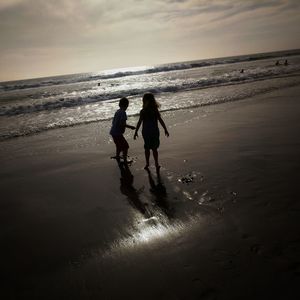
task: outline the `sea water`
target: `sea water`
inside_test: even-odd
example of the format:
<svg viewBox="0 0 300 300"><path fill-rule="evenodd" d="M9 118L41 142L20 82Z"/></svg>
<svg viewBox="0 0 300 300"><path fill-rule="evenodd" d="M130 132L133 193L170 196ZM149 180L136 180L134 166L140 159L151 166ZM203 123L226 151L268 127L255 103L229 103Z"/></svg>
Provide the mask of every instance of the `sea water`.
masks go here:
<svg viewBox="0 0 300 300"><path fill-rule="evenodd" d="M214 105L225 102L235 101L270 91L300 84L300 50L284 51L222 58L165 64L161 65L109 70L96 73L87 73L5 82L0 82L0 140L38 133L51 129L107 120L111 119L118 106L119 99L125 96L129 98L130 105L126 113L130 116L139 114L142 104L142 95L146 92L153 92L161 106L160 111L167 111L207 105ZM289 65L283 64L287 58ZM281 65L275 64L278 59Z"/></svg>

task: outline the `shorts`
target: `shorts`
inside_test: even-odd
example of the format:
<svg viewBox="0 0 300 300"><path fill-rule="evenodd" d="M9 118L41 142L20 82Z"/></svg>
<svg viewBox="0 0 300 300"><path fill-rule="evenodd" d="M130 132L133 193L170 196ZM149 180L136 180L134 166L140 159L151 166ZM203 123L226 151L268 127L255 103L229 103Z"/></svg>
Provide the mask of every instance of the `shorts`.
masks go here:
<svg viewBox="0 0 300 300"><path fill-rule="evenodd" d="M116 144L117 149L121 151L126 150L129 148L128 142L126 140L123 135L119 135L117 136L112 136L115 144Z"/></svg>

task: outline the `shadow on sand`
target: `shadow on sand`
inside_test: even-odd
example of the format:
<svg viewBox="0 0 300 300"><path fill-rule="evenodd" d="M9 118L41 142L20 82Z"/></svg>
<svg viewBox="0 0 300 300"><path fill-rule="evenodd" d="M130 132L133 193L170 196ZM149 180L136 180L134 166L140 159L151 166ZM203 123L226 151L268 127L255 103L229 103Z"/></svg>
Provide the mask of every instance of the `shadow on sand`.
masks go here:
<svg viewBox="0 0 300 300"><path fill-rule="evenodd" d="M168 218L172 218L173 216L172 211L167 200L167 191L165 186L161 177L160 170L157 170L156 174L157 174L156 182L153 175L149 169L146 169L146 170L148 174L148 178L150 187L150 191L153 196L153 201Z"/></svg>
<svg viewBox="0 0 300 300"><path fill-rule="evenodd" d="M167 199L167 192L159 171L157 173L156 181L153 175L149 169L147 169L148 177L150 188L149 190L152 196L151 203L145 203L140 199L140 195L143 191L143 189L138 190L133 186L134 181L134 177L131 172L128 166L122 162L117 162L121 173L120 184L120 190L122 194L126 195L130 205L144 215L146 219L156 216L161 212L169 218L172 218L172 212L169 206Z"/></svg>
<svg viewBox="0 0 300 300"><path fill-rule="evenodd" d="M126 195L130 205L141 213L147 218L151 218L153 216L152 215L148 208L148 205L142 202L140 198L141 190L138 190L133 186L134 178L128 166L122 162L117 162L121 173L120 184L120 190L122 194Z"/></svg>

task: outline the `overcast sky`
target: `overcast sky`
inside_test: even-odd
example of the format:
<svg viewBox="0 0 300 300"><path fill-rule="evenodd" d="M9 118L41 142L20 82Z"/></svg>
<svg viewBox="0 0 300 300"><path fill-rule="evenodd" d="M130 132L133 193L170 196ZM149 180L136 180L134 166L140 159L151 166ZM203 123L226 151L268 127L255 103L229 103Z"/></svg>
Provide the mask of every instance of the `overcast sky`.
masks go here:
<svg viewBox="0 0 300 300"><path fill-rule="evenodd" d="M150 65L164 63L271 51L300 48L300 0L295 0L0 0L0 81L16 79L95 71L113 68Z"/></svg>

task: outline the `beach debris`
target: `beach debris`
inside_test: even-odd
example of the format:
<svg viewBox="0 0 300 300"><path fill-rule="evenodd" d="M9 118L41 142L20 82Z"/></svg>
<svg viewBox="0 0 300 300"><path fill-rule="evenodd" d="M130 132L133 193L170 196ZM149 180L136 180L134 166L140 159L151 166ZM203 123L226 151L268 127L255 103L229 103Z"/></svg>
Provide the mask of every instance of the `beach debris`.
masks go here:
<svg viewBox="0 0 300 300"><path fill-rule="evenodd" d="M185 191L183 191L184 196L188 199L191 200L193 200L193 198L189 192Z"/></svg>
<svg viewBox="0 0 300 300"><path fill-rule="evenodd" d="M133 162L131 163L134 163L139 159L135 156L136 157L127 156L127 159L131 161Z"/></svg>
<svg viewBox="0 0 300 300"><path fill-rule="evenodd" d="M202 204L213 201L215 199L209 195L209 191L208 190L204 192L203 192L198 201L198 204L202 205Z"/></svg>
<svg viewBox="0 0 300 300"><path fill-rule="evenodd" d="M232 198L231 197L231 201L235 203L237 200L237 192L233 191L230 191L229 194L230 194Z"/></svg>
<svg viewBox="0 0 300 300"><path fill-rule="evenodd" d="M188 184L192 182L193 182L194 178L191 174L188 174L188 175L181 177L183 178L178 179L178 181L184 184Z"/></svg>
<svg viewBox="0 0 300 300"><path fill-rule="evenodd" d="M178 182L180 182L184 184L188 184L187 185L194 182L194 181L197 177L201 178L198 180L201 182L203 181L203 177L200 172L193 171L193 172L187 174L179 178L178 177Z"/></svg>

